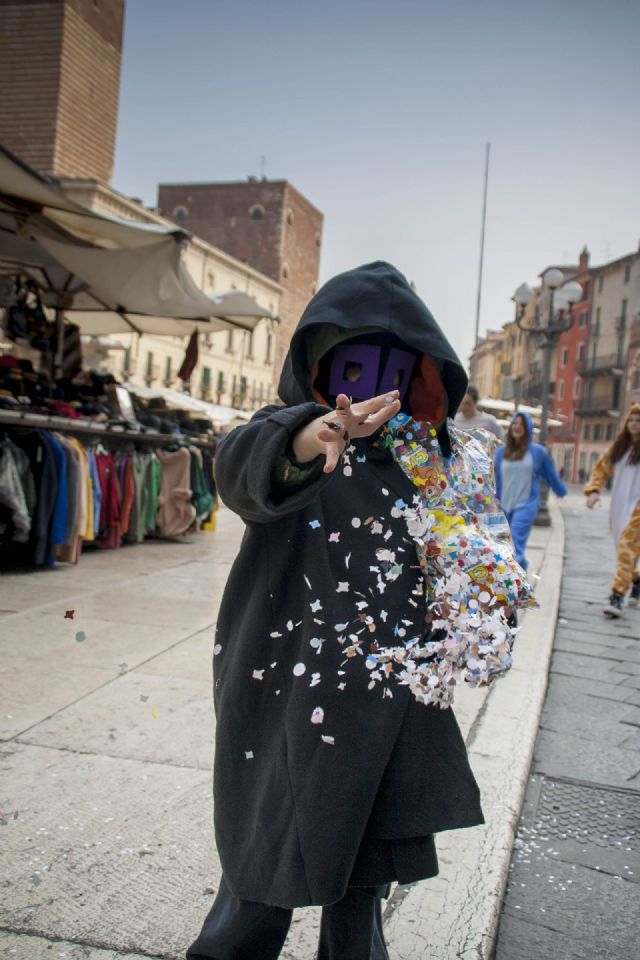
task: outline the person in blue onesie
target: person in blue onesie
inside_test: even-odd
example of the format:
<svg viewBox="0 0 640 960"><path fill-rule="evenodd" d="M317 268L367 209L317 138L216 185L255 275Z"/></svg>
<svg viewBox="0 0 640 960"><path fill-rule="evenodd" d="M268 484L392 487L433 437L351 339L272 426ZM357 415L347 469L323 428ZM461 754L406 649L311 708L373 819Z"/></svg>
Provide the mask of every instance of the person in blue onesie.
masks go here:
<svg viewBox="0 0 640 960"><path fill-rule="evenodd" d="M505 445L497 451L495 465L497 493L510 527L518 562L526 570L528 566L525 552L531 528L538 511L540 499L540 480L544 481L558 497L565 497L567 489L557 472L553 461L545 448L541 445L533 442L533 422L528 414L519 412L513 418L507 432Z"/></svg>

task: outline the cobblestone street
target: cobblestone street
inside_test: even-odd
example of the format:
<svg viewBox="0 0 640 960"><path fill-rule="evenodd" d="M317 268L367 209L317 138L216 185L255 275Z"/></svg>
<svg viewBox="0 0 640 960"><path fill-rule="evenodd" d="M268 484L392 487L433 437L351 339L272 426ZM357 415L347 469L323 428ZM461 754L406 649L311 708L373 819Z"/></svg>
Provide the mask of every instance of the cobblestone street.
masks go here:
<svg viewBox="0 0 640 960"><path fill-rule="evenodd" d="M636 958L640 933L640 853L637 840L640 826L640 608L626 608L624 618L613 622L601 614L614 568L614 554L606 510L586 511L581 494L573 494L563 506L566 530L564 575L548 692L536 745L533 764L511 864L509 884L499 932L496 960L531 960L548 956L558 960L619 960Z"/></svg>

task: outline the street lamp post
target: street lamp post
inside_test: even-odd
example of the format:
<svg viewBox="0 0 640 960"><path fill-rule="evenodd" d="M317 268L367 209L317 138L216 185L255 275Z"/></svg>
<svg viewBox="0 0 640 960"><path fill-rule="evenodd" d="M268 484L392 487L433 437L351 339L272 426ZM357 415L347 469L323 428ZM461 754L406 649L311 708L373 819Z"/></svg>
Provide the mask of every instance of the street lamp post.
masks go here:
<svg viewBox="0 0 640 960"><path fill-rule="evenodd" d="M582 297L582 286L576 281L565 282L563 273L554 267L543 274L543 284L549 291L549 307L546 325L539 326L537 310L534 326L524 325L524 314L527 306L534 297L534 291L525 283L520 285L512 298L517 305L516 325L525 333L538 338L543 354L542 392L539 440L541 445L546 446L548 435L549 395L552 355L562 334L570 329L574 320L571 311L572 305ZM548 487L543 482L541 492L539 511L535 523L539 526L550 526L551 522L548 507ZM565 313L568 307L569 315Z"/></svg>

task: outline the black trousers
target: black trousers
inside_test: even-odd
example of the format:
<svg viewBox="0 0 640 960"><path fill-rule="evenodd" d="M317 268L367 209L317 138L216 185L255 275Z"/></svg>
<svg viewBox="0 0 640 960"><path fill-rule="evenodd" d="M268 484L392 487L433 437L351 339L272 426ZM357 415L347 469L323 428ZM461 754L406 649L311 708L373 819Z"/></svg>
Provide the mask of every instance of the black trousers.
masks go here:
<svg viewBox="0 0 640 960"><path fill-rule="evenodd" d="M286 938L292 918L292 910L238 899L231 893L223 878L214 903L205 921L200 935L187 951L187 960L277 960ZM339 901L322 909L321 925L317 960L389 960L382 929L381 897L388 895L388 886L375 887L348 887L346 895Z"/></svg>

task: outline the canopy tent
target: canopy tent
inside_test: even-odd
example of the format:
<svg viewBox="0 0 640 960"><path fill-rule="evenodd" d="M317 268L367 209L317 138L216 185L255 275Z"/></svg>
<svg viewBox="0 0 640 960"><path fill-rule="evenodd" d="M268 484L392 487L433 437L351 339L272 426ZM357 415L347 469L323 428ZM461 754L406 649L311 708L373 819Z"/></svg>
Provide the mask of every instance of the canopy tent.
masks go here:
<svg viewBox="0 0 640 960"><path fill-rule="evenodd" d="M251 413L222 405L214 404L192 397L188 394L167 388L151 388L130 383L124 385L132 393L146 399L157 397L163 398L169 407L196 412L206 415L213 421L222 425L227 425L235 420L247 421L251 419Z"/></svg>
<svg viewBox="0 0 640 960"><path fill-rule="evenodd" d="M200 291L182 261L181 251L189 235L179 228L167 228L152 224L137 224L93 212L69 199L57 184L43 178L0 145L0 276L21 276L29 279L40 290L44 304L55 308L58 318L63 312L85 333L93 335L126 332L184 335L196 328L208 332L235 327L252 330L261 318L272 315L245 294L234 293L213 299Z"/></svg>
<svg viewBox="0 0 640 960"><path fill-rule="evenodd" d="M480 399L477 406L488 412L513 415L516 411L516 406L513 401L500 400L489 397ZM534 407L522 404L518 404L517 411L529 414L535 422L540 420L542 411L541 407ZM548 417L548 426L559 426L564 425L565 420ZM499 420L501 425L508 424L511 419Z"/></svg>

